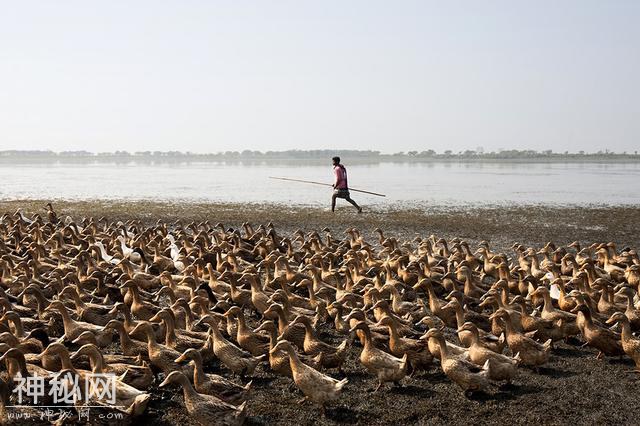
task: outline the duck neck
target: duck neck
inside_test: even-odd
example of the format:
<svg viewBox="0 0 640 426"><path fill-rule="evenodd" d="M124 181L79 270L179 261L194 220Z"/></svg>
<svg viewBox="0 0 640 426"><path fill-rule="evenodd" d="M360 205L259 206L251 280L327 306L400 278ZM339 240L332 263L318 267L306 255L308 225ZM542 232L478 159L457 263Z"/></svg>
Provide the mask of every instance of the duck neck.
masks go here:
<svg viewBox="0 0 640 426"><path fill-rule="evenodd" d="M628 319L624 319L624 320L618 322L621 324L621 338L624 342L628 341L633 338L633 335L632 335L630 323Z"/></svg>
<svg viewBox="0 0 640 426"><path fill-rule="evenodd" d="M301 361L300 360L297 354L293 348L289 347L287 350L287 352L289 356L290 365L292 372L296 372L299 370Z"/></svg>
<svg viewBox="0 0 640 426"><path fill-rule="evenodd" d="M123 307L122 311L124 318L124 327L131 330L135 325L135 323L131 314L130 307L129 309L128 305L123 304Z"/></svg>
<svg viewBox="0 0 640 426"><path fill-rule="evenodd" d="M626 314L632 314L635 309L634 305L633 304L633 297L629 295L628 294L626 298L627 300Z"/></svg>
<svg viewBox="0 0 640 426"><path fill-rule="evenodd" d="M470 334L471 346L475 345L479 343L479 332L476 330L472 330L474 331L470 331Z"/></svg>
<svg viewBox="0 0 640 426"><path fill-rule="evenodd" d="M269 346L270 350L277 344L278 334L275 328L275 327L268 330L269 336Z"/></svg>
<svg viewBox="0 0 640 426"><path fill-rule="evenodd" d="M502 317L503 319L505 334L507 336L512 335L514 332L514 327L510 316L506 315Z"/></svg>
<svg viewBox="0 0 640 426"><path fill-rule="evenodd" d="M91 351L88 355L90 360L91 368L93 373L102 374L104 371L104 367L102 354L96 349Z"/></svg>
<svg viewBox="0 0 640 426"><path fill-rule="evenodd" d="M400 337L398 333L397 326L395 322L393 320L388 323L389 334L391 340L398 340Z"/></svg>
<svg viewBox="0 0 640 426"><path fill-rule="evenodd" d="M20 317L16 315L16 316L11 317L10 321L11 321L14 327L16 336L20 338L24 337L24 331Z"/></svg>
<svg viewBox="0 0 640 426"><path fill-rule="evenodd" d="M187 377L183 375L180 375L179 382L182 387L185 400L192 400L196 399L194 402L201 402L197 398L199 395Z"/></svg>
<svg viewBox="0 0 640 426"><path fill-rule="evenodd" d="M364 350L368 350L372 348L373 345L372 340L371 332L369 328L368 327L359 328L361 332L362 330L362 334L364 342L363 341Z"/></svg>
<svg viewBox="0 0 640 426"><path fill-rule="evenodd" d="M58 310L62 316L64 329L65 329L65 333L71 330L75 324L75 321L72 319L67 310L66 307L62 306Z"/></svg>
<svg viewBox="0 0 640 426"><path fill-rule="evenodd" d="M130 338L128 334L125 330L124 326L122 326L117 328L117 331L119 336L121 347L128 347L132 345L133 343L132 339Z"/></svg>
<svg viewBox="0 0 640 426"><path fill-rule="evenodd" d="M464 312L462 307L459 303L455 308L456 320L458 327L460 327L465 323Z"/></svg>
<svg viewBox="0 0 640 426"><path fill-rule="evenodd" d="M544 302L543 309L545 312L552 312L555 310L554 309L551 298L549 293L545 292L543 298Z"/></svg>
<svg viewBox="0 0 640 426"><path fill-rule="evenodd" d="M165 327L165 346L173 347L177 344L176 339L177 341L175 330L175 325L173 319L168 315L163 319Z"/></svg>
<svg viewBox="0 0 640 426"><path fill-rule="evenodd" d="M76 372L76 370L71 361L70 356L67 350L62 350L57 354L61 362L61 368L62 370L66 370L68 369L74 372Z"/></svg>
<svg viewBox="0 0 640 426"><path fill-rule="evenodd" d="M238 328L238 333L244 333L248 332L244 314L241 312L236 315L237 324L238 324L237 330Z"/></svg>
<svg viewBox="0 0 640 426"><path fill-rule="evenodd" d="M72 289L70 293L75 303L76 307L78 310L82 310L86 308L86 305L82 300L77 290L76 289Z"/></svg>
<svg viewBox="0 0 640 426"><path fill-rule="evenodd" d="M444 336L441 335L437 338L439 345L441 357L441 361L442 361L446 360L449 356L449 351L446 340L445 340Z"/></svg>
<svg viewBox="0 0 640 426"><path fill-rule="evenodd" d="M151 327L145 329L145 333L147 337L148 352L149 354L157 352L160 349L155 337L155 335Z"/></svg>
<svg viewBox="0 0 640 426"><path fill-rule="evenodd" d="M206 381L206 376L204 372L203 367L202 359L201 357L196 355L192 357L192 359L194 363L194 382L196 386L202 384Z"/></svg>

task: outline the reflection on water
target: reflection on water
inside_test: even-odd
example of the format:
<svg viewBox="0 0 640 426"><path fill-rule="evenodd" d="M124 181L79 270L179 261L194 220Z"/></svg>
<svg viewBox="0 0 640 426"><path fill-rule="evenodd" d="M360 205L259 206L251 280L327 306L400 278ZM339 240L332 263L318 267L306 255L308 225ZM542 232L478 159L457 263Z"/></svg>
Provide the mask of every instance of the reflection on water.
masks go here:
<svg viewBox="0 0 640 426"><path fill-rule="evenodd" d="M269 202L310 205L326 204L331 192L331 188L268 179L269 176L281 176L332 183L332 170L330 165L286 164L260 164L249 166L238 163L196 163L172 165L126 164L29 164L12 165L4 163L0 165L0 199L56 198L64 199L135 199L240 202ZM353 192L353 197L365 204L453 205L457 206L512 203L527 204L640 204L640 188L637 184L640 173L640 163L477 163L431 162L427 163L387 163L348 165L350 187L388 194L385 199Z"/></svg>

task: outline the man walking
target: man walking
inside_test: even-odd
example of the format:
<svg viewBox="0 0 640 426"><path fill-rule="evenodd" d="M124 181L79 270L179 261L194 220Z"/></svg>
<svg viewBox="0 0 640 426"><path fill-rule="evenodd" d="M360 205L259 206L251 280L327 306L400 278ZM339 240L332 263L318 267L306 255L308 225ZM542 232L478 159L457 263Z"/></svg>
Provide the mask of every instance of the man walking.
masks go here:
<svg viewBox="0 0 640 426"><path fill-rule="evenodd" d="M332 212L335 212L336 198L343 198L357 208L358 213L362 213L362 208L353 200L350 197L347 180L347 172L345 167L340 162L340 157L337 156L332 158L335 177L335 182L333 186L334 190L332 197L332 207L331 205Z"/></svg>

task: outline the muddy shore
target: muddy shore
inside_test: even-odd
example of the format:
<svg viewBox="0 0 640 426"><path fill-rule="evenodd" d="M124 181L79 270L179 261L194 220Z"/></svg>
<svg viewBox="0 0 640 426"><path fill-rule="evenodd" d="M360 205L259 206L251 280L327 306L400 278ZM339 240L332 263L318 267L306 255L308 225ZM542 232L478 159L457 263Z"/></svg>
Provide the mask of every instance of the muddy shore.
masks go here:
<svg viewBox="0 0 640 426"><path fill-rule="evenodd" d="M537 371L520 368L520 373L512 385L496 388L488 393L467 398L446 377L436 365L428 372L405 379L402 388L387 387L374 394L375 380L358 364L359 346L352 348L345 369L349 382L340 401L327 410L327 416L322 418L318 409L308 403L297 404L302 395L285 380L259 367L253 379L253 393L248 405L248 424L427 424L543 423L548 424L637 424L640 414L637 398L640 382L630 360L613 358L598 361L595 350L580 347L582 342L576 340L557 345L549 362ZM58 202L53 204L60 215L68 214L75 218L104 216L112 220L140 219L152 224L158 220L190 222L208 220L213 223L222 222L227 227L236 227L246 221L256 224L272 222L280 233L289 233L299 228L305 230L329 228L336 238L348 227L358 227L368 239L375 240L370 232L378 226L389 236L410 240L417 235L427 236L433 234L446 238L459 237L468 240L473 246L482 240L490 241L492 246L511 255L510 246L515 242L538 247L550 240L562 245L577 240L584 244L599 241L614 241L617 245L639 248L640 207L564 207L530 206L517 207L396 209L366 211L361 216L348 207L341 207L334 215L326 209L263 205L131 202L121 201ZM173 390L154 390L147 415L137 420L135 424L190 424L182 406L182 396ZM28 215L43 212L44 200L0 201L0 212L12 212L19 207ZM229 372L213 364L208 370L230 377ZM326 332L321 336L334 344L339 342L338 337Z"/></svg>

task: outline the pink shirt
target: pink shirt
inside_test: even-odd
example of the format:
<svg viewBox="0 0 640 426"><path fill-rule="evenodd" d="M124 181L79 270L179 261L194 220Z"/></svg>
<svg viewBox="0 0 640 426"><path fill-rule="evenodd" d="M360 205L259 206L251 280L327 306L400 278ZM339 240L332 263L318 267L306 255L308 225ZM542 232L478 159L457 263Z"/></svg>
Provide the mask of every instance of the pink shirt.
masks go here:
<svg viewBox="0 0 640 426"><path fill-rule="evenodd" d="M335 180L335 188L338 189L348 189L347 180L347 175L346 168L343 167L345 166L336 165L338 166L334 166Z"/></svg>

